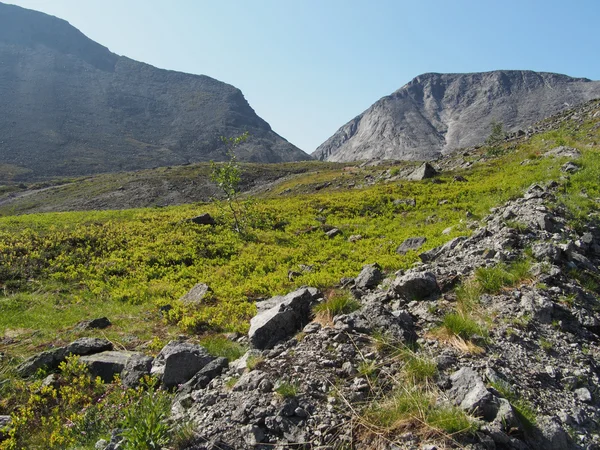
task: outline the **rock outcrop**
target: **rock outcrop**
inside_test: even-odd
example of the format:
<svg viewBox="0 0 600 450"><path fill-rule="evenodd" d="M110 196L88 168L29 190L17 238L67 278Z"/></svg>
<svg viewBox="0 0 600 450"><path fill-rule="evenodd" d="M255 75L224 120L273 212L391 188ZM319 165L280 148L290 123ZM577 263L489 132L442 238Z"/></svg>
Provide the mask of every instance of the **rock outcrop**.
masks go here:
<svg viewBox="0 0 600 450"><path fill-rule="evenodd" d="M481 144L489 135L492 121L500 122L508 132L522 131L536 122L571 106L600 97L600 82L550 73L538 73L530 71L494 71L485 73L451 74L428 73L419 76L392 94L381 99L364 112L343 126L331 137L317 148L313 155L317 159L329 161L348 161L378 159L431 160L456 149Z"/></svg>
<svg viewBox="0 0 600 450"><path fill-rule="evenodd" d="M262 363L252 370L235 363L209 381L182 389L173 408L173 420L192 420L199 436L189 449L297 448L331 448L352 442L353 448L423 449L428 436L407 432L398 441L372 438L362 441L354 432L361 422L357 417L364 401L394 389L402 375L405 362L386 353L403 345L410 349L417 346L436 363L435 383L440 392L438 401L461 409L476 418L478 432L447 442L467 449L571 449L596 448L600 443L600 395L600 371L598 367L600 323L599 298L573 281L569 269L589 273L600 265L600 229L593 224L581 235L569 227L560 208L549 209L548 203L554 202L557 183L530 186L524 196L492 210L470 236L456 238L420 256L426 262L377 284L370 281L378 266L368 265L350 285L362 308L354 312L335 316L332 324L308 323L300 334L282 333L276 340L251 351ZM447 280L469 280L476 268L521 261L527 253L533 257L527 281L492 295L481 295L481 308L495 318L483 353L470 353L460 347L433 337L445 314L453 310L456 296ZM257 318L301 297L300 291L262 303ZM392 341L396 347L385 347Z"/></svg>

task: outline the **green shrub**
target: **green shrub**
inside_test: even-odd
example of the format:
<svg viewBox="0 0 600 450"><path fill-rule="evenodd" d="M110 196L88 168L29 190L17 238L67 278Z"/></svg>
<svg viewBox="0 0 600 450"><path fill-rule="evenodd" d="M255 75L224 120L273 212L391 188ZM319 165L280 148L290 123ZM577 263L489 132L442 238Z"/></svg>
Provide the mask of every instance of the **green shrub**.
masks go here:
<svg viewBox="0 0 600 450"><path fill-rule="evenodd" d="M171 401L171 396L164 391L157 390L151 385L148 390L135 402L129 405L124 411L124 417L122 422L123 430L122 434L126 441L125 448L131 450L160 450L170 442L170 428L167 422L170 413Z"/></svg>

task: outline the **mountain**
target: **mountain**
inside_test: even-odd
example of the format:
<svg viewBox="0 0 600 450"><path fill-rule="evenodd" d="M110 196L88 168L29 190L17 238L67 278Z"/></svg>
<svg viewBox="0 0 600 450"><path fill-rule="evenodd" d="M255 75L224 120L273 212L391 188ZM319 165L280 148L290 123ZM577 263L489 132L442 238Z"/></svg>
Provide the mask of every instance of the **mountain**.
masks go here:
<svg viewBox="0 0 600 450"><path fill-rule="evenodd" d="M256 162L280 162L311 159L306 154L274 132L269 125L254 112L239 89L209 77L164 70L111 53L108 49L88 38L66 21L38 12L0 3L0 162L0 173L11 173L15 179L55 177L139 169L201 161L226 159L225 150L219 136L236 136L248 130L251 138L238 150L240 160Z"/></svg>
<svg viewBox="0 0 600 450"><path fill-rule="evenodd" d="M503 124L505 130L512 131L526 127L567 107L600 97L600 82L550 73L538 73L531 71L493 71L482 73L456 74L429 73L421 75L390 95L379 100L364 112L343 126L331 137L317 148L313 155L316 159L332 161L345 161L379 159L429 160L456 149L479 144L490 134L492 120Z"/></svg>

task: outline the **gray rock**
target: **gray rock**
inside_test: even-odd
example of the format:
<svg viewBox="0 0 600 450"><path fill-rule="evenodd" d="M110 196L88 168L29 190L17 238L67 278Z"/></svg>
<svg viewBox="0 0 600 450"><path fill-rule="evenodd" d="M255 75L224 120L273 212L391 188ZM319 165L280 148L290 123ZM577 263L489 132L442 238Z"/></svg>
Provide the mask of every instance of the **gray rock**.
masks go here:
<svg viewBox="0 0 600 450"><path fill-rule="evenodd" d="M577 397L581 402L590 403L592 402L592 397L590 392L586 387L577 388L574 392Z"/></svg>
<svg viewBox="0 0 600 450"><path fill-rule="evenodd" d="M420 300L432 296L441 294L435 275L431 272L410 272L398 277L392 282L392 288L396 294L408 300Z"/></svg>
<svg viewBox="0 0 600 450"><path fill-rule="evenodd" d="M65 360L68 355L76 355L81 356L98 353L105 351L112 350L113 346L111 342L105 339L93 338L86 337L78 339L66 346L54 349L35 355L28 359L17 367L17 372L24 377L33 375L38 369L45 368L52 370L58 368L59 364Z"/></svg>
<svg viewBox="0 0 600 450"><path fill-rule="evenodd" d="M353 243L363 239L363 236L361 235L352 235L346 240L349 242Z"/></svg>
<svg viewBox="0 0 600 450"><path fill-rule="evenodd" d="M216 223L213 217L208 213L204 213L190 219L190 221L196 224L203 225L215 225Z"/></svg>
<svg viewBox="0 0 600 450"><path fill-rule="evenodd" d="M161 350L155 359L151 371L152 374L160 376L164 387L171 388L188 381L206 365L215 359L201 346L189 343L175 341L171 341Z"/></svg>
<svg viewBox="0 0 600 450"><path fill-rule="evenodd" d="M341 235L342 231L337 228L332 228L332 229L326 232L325 235L329 238L333 238L339 235Z"/></svg>
<svg viewBox="0 0 600 450"><path fill-rule="evenodd" d="M289 337L301 329L308 323L311 312L311 308L313 304L320 296L319 292L313 288L302 288L283 297L276 297L274 303L272 298L270 304L275 304L270 309L264 310L251 319L250 328L248 335L251 344L254 348L261 349L271 348L278 342Z"/></svg>
<svg viewBox="0 0 600 450"><path fill-rule="evenodd" d="M188 305L193 305L200 304L204 298L208 295L212 293L211 288L207 285L203 283L198 283L188 292L180 298L181 302Z"/></svg>
<svg viewBox="0 0 600 450"><path fill-rule="evenodd" d="M151 357L140 354L132 354L126 363L121 374L122 385L131 388L137 387L141 378L150 374L152 366L153 358Z"/></svg>
<svg viewBox="0 0 600 450"><path fill-rule="evenodd" d="M548 260L555 263L561 260L562 254L562 250L557 246L551 243L544 242L546 243L533 244L532 248L532 252L534 257L538 260Z"/></svg>
<svg viewBox="0 0 600 450"><path fill-rule="evenodd" d="M574 173L580 170L581 168L579 165L571 161L570 161L566 163L561 167L561 171L568 173Z"/></svg>
<svg viewBox="0 0 600 450"><path fill-rule="evenodd" d="M6 433L10 427L11 421L12 421L11 416L7 415L0 415L0 441L3 439Z"/></svg>
<svg viewBox="0 0 600 450"><path fill-rule="evenodd" d="M89 320L82 321L77 324L76 328L81 330L98 329L103 329L108 327L112 325L109 319L105 317Z"/></svg>
<svg viewBox="0 0 600 450"><path fill-rule="evenodd" d="M219 357L207 364L199 371L187 382L180 387L180 392L187 393L201 389L204 389L213 379L221 374L229 365L227 358Z"/></svg>
<svg viewBox="0 0 600 450"><path fill-rule="evenodd" d="M94 448L96 450L105 450L109 443L109 442L104 439L100 439L95 443Z"/></svg>
<svg viewBox="0 0 600 450"><path fill-rule="evenodd" d="M134 354L130 352L112 351L106 351L100 353L84 356L80 359L82 363L86 364L90 373L94 378L99 377L106 383L110 383L114 380L114 376L120 374L129 360Z"/></svg>
<svg viewBox="0 0 600 450"><path fill-rule="evenodd" d="M363 266L362 270L355 280L355 286L360 289L366 290L375 288L383 278L383 274L380 266L376 263Z"/></svg>
<svg viewBox="0 0 600 450"><path fill-rule="evenodd" d="M521 302L520 302L522 311L530 314L533 318L542 323L552 323L552 316L554 309L553 303L545 297L534 292L528 292L521 297Z"/></svg>
<svg viewBox="0 0 600 450"><path fill-rule="evenodd" d="M554 148L544 154L544 156L551 157L565 157L576 158L574 159L580 158L581 154L580 151L574 148L570 147L562 146Z"/></svg>
<svg viewBox="0 0 600 450"><path fill-rule="evenodd" d="M252 358L261 356L261 351L256 349L249 349L243 356L234 361L230 364L230 368L239 374L242 374L247 371L248 360Z"/></svg>
<svg viewBox="0 0 600 450"><path fill-rule="evenodd" d="M265 433L259 426L255 425L247 425L242 428L242 432L244 436L244 439L247 445L251 446L255 446L263 441L265 437Z"/></svg>
<svg viewBox="0 0 600 450"><path fill-rule="evenodd" d="M414 237L406 239L396 250L396 253L403 255L410 251L418 250L426 241L426 237Z"/></svg>
<svg viewBox="0 0 600 450"><path fill-rule="evenodd" d="M428 163L424 163L412 173L408 177L409 180L415 180L417 181L432 178L439 173Z"/></svg>
<svg viewBox="0 0 600 450"><path fill-rule="evenodd" d="M392 203L396 206L404 205L414 207L416 207L416 199L412 198L408 198L410 199L395 199Z"/></svg>
<svg viewBox="0 0 600 450"><path fill-rule="evenodd" d="M569 442L567 434L557 421L555 418L544 416L536 421L536 434L537 448L542 448L545 450L563 450L569 448Z"/></svg>
<svg viewBox="0 0 600 450"><path fill-rule="evenodd" d="M472 369L464 367L451 375L450 378L452 385L451 389L447 393L449 398L458 406L462 409L473 414L481 416L487 421L494 421L498 411L498 406L494 395L488 391L480 376Z"/></svg>
<svg viewBox="0 0 600 450"><path fill-rule="evenodd" d="M250 391L257 390L260 384L267 378L267 374L259 370L255 370L246 373L242 375L233 387L233 391Z"/></svg>

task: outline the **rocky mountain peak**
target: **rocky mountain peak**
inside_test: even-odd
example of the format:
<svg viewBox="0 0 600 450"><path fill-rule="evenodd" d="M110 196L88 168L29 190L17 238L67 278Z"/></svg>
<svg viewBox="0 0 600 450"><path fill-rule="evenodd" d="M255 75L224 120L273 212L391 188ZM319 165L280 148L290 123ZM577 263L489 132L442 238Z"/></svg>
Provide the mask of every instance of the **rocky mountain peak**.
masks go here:
<svg viewBox="0 0 600 450"><path fill-rule="evenodd" d="M491 121L500 121L507 131L515 131L526 127L567 107L600 97L600 82L553 73L513 70L499 70L490 72L458 74L426 73L418 76L396 91L374 103L371 107L342 127L312 154L318 159L332 161L343 161L381 159L429 160L456 149L479 144L489 135Z"/></svg>
<svg viewBox="0 0 600 450"><path fill-rule="evenodd" d="M258 116L238 88L203 75L195 75L160 69L116 54L88 38L66 21L38 12L0 3L0 106L3 112L0 122L0 178L5 173L12 173L22 180L132 170L228 158L221 136L236 136L248 131L250 137L238 150L239 160L257 162L281 162L311 159L308 155L272 131L268 123Z"/></svg>

